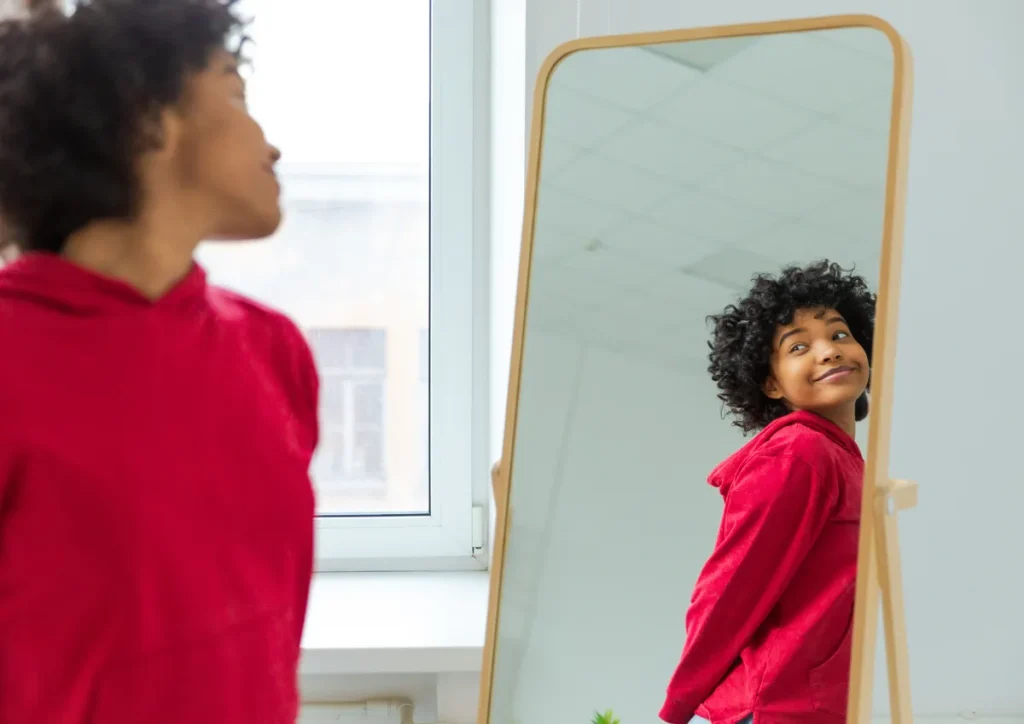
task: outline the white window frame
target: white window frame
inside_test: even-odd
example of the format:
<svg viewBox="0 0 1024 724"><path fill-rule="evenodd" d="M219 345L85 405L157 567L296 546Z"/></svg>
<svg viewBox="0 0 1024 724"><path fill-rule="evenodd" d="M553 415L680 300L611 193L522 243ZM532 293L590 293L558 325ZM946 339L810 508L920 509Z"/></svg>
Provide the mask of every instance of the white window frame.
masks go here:
<svg viewBox="0 0 1024 724"><path fill-rule="evenodd" d="M488 315L487 193L489 74L489 3L476 0L431 0L431 115L430 300L430 464L431 514L427 516L317 518L316 525L317 571L439 570L482 569L487 567L487 544L480 539L488 516L489 488L488 433Z"/></svg>

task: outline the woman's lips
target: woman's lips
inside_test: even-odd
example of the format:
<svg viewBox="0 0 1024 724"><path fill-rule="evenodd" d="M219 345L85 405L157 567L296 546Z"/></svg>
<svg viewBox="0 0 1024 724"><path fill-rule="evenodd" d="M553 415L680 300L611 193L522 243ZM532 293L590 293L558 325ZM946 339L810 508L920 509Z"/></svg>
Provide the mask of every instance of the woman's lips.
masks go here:
<svg viewBox="0 0 1024 724"><path fill-rule="evenodd" d="M849 376L854 370L854 368L847 366L839 366L828 371L816 379L815 382L830 382L839 381Z"/></svg>
<svg viewBox="0 0 1024 724"><path fill-rule="evenodd" d="M272 179L278 192L282 191L281 190L281 184L277 174L273 167L265 167L264 169Z"/></svg>

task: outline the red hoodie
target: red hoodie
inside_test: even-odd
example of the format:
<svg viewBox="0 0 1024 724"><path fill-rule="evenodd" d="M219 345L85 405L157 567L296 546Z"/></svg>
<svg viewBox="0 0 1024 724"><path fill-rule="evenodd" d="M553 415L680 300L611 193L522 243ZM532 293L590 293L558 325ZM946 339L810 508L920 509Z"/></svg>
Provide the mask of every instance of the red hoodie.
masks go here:
<svg viewBox="0 0 1024 724"><path fill-rule="evenodd" d="M755 724L845 721L851 658L851 638L864 460L855 441L836 425L810 412L797 411L775 421L713 471L708 483L720 489L726 504L714 551L697 581L686 618L687 637L682 657L670 683L661 718L671 724L686 724L696 713L716 724L734 724L753 712Z"/></svg>
<svg viewBox="0 0 1024 724"><path fill-rule="evenodd" d="M282 316L230 293L210 287L198 266L161 300L152 303L126 285L89 273L53 255L27 255L0 273L0 723L23 724L294 724L297 714L297 666L312 566L314 501L307 470L317 439L317 381L311 356L299 331Z"/></svg>

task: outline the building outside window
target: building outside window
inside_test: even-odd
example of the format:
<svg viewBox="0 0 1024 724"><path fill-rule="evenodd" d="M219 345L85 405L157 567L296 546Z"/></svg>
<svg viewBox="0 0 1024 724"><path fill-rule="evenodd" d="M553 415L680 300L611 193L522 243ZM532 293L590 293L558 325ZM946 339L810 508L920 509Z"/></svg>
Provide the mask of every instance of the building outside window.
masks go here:
<svg viewBox="0 0 1024 724"><path fill-rule="evenodd" d="M258 243L204 245L199 255L212 280L284 311L303 329L311 345L321 379L321 442L312 469L318 504L318 552L321 568L480 567L472 531L473 506L487 500L487 460L479 460L482 475L473 476L473 359L474 319L474 138L480 85L473 74L487 70L472 61L481 48L481 23L474 21L475 3L458 0L411 0L324 2L320 0L240 0L241 12L253 15L247 75L249 108L283 155L279 166L285 219L275 237Z"/></svg>

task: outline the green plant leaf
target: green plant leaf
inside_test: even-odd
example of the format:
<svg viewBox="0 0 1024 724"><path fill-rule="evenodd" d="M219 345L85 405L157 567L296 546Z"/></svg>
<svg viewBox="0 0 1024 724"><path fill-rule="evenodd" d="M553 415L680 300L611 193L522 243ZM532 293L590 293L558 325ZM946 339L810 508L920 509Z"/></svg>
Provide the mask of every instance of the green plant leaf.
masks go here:
<svg viewBox="0 0 1024 724"><path fill-rule="evenodd" d="M620 724L620 720L616 717L610 708L603 713L599 712L595 712L591 724Z"/></svg>

